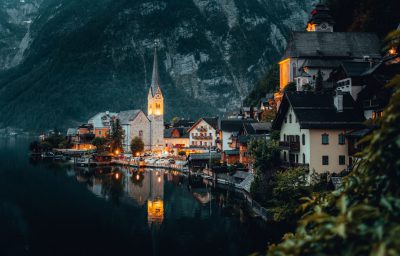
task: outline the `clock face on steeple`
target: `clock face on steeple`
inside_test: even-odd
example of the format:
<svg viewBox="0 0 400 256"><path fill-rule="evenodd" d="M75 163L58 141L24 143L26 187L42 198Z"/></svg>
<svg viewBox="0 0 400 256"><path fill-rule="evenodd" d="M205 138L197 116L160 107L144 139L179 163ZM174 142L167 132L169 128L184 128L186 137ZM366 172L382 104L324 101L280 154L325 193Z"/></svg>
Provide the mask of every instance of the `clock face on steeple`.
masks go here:
<svg viewBox="0 0 400 256"><path fill-rule="evenodd" d="M156 94L155 97L157 99L161 99L161 95L160 94Z"/></svg>

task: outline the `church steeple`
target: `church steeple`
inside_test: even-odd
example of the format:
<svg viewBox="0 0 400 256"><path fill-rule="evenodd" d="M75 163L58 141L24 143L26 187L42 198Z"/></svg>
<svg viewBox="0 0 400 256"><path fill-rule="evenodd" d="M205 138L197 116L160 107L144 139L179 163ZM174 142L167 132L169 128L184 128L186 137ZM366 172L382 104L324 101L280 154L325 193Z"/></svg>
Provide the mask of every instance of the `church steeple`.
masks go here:
<svg viewBox="0 0 400 256"><path fill-rule="evenodd" d="M320 3L316 4L315 8L313 9L311 13L311 17L307 24L307 28L306 28L308 32L333 32L334 20L328 7L320 2Z"/></svg>
<svg viewBox="0 0 400 256"><path fill-rule="evenodd" d="M154 50L153 69L152 73L152 77L150 89L150 93L153 98L159 89L160 94L162 94L160 87L159 80L159 73L158 62L157 49L157 45L156 43Z"/></svg>
<svg viewBox="0 0 400 256"><path fill-rule="evenodd" d="M160 86L159 69L158 64L157 47L157 43L155 46L154 53L153 66L152 79L148 95L148 115L151 116L163 116L164 108L164 101L162 92Z"/></svg>

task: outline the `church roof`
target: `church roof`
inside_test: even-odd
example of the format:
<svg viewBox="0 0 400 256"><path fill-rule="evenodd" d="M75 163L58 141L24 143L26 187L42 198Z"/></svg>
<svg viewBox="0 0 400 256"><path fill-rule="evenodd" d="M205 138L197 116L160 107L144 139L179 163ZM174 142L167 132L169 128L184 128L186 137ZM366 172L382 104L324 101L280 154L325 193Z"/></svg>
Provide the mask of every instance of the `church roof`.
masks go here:
<svg viewBox="0 0 400 256"><path fill-rule="evenodd" d="M373 58L381 58L380 49L380 41L376 34L371 33L351 32L331 32L321 33L299 32L294 32L286 48L283 59L291 58L295 57L299 58L303 57L314 58L337 58L344 59L362 58L366 56Z"/></svg>
<svg viewBox="0 0 400 256"><path fill-rule="evenodd" d="M126 111L121 111L118 115L118 119L119 119L121 124L128 124L135 119L142 110L128 110Z"/></svg>
<svg viewBox="0 0 400 256"><path fill-rule="evenodd" d="M157 49L155 46L154 55L153 64L152 79L150 88L150 92L153 97L159 89L162 94L162 92L160 86L159 71L158 62Z"/></svg>

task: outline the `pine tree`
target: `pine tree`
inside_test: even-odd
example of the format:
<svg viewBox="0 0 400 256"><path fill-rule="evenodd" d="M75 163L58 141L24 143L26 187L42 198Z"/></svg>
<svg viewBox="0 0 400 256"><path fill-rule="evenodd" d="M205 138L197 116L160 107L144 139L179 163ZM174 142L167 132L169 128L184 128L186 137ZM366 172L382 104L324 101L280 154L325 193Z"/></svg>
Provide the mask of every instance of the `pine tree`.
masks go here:
<svg viewBox="0 0 400 256"><path fill-rule="evenodd" d="M123 140L125 136L124 130L120 124L119 118L114 121L113 119L111 122L111 136L110 148L111 152L123 152Z"/></svg>

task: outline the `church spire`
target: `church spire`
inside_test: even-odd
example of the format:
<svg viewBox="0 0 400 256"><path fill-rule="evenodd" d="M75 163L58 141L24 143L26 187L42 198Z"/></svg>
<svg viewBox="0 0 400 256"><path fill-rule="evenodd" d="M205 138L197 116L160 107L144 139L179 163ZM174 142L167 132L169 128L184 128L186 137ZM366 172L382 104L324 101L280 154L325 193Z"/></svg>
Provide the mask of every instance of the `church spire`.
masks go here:
<svg viewBox="0 0 400 256"><path fill-rule="evenodd" d="M150 88L152 96L154 96L159 88L160 88L159 81L159 73L158 64L157 47L157 43L155 44L154 53L153 68L151 86Z"/></svg>

